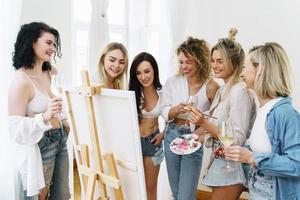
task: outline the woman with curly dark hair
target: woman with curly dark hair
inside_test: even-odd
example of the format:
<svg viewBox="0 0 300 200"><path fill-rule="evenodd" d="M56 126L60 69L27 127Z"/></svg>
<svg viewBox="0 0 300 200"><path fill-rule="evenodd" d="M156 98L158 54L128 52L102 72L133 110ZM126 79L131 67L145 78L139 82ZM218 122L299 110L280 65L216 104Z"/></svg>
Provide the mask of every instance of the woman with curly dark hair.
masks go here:
<svg viewBox="0 0 300 200"><path fill-rule="evenodd" d="M131 65L130 72L129 90L135 91L136 101L139 120L139 125L141 140L143 159L148 200L157 200L157 183L160 165L164 157L162 142L164 136L163 132L160 132L158 118L161 114L160 109L160 91L162 87L159 78L159 72L157 63L155 59L150 53L142 52L135 57Z"/></svg>
<svg viewBox="0 0 300 200"><path fill-rule="evenodd" d="M55 96L51 90L51 75L56 74L57 70L51 66L50 60L56 56L61 57L61 50L60 37L58 31L44 23L38 22L31 23L22 25L17 37L15 45L15 51L13 55L13 65L16 71L11 82L8 97L9 129L9 133L15 144L15 147L18 157L16 161L18 174L18 178L21 183L21 188L16 188L19 192L17 199L57 199L64 200L69 199L68 176L68 155L66 142L69 126L65 118L59 118L58 115L62 110L62 102L61 98Z"/></svg>
<svg viewBox="0 0 300 200"><path fill-rule="evenodd" d="M169 78L163 88L162 97L162 115L168 124L164 141L165 154L168 176L174 200L192 200L196 199L196 192L202 163L203 151L202 147L193 153L185 155L178 155L171 151L170 146L171 142L176 138L181 137L187 134L191 134L192 130L188 124L187 125L189 114L187 100L189 96L196 96L197 101L193 104L203 111L209 110L212 101L219 86L211 77L210 50L206 41L199 39L190 37L181 44L180 44L176 51L179 62L179 69L177 75ZM195 131L198 132L200 128Z"/></svg>

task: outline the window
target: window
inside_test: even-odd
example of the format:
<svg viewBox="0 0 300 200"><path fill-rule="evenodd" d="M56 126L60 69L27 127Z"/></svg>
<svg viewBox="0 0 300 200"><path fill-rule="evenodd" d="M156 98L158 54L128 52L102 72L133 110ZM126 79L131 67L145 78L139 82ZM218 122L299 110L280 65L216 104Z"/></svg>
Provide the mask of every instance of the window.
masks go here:
<svg viewBox="0 0 300 200"><path fill-rule="evenodd" d="M88 43L89 31L90 18L91 12L91 6L90 1L82 0L73 0L73 15L72 20L73 18L72 37L73 49L74 49L72 62L74 67L72 71L73 75L73 84L79 84L81 81L80 73L79 73L83 68L87 66Z"/></svg>
<svg viewBox="0 0 300 200"><path fill-rule="evenodd" d="M90 25L90 18L92 10L91 6L91 2L86 0L73 0L73 27L72 34L74 51L74 55L73 62L75 67L73 71L73 84L77 84L80 83L80 75L79 71L87 66L88 56L89 31ZM115 41L124 43L126 46L127 40L127 21L128 11L127 9L129 0L109 0L109 4L107 12L108 22L109 28L109 38L110 42Z"/></svg>
<svg viewBox="0 0 300 200"><path fill-rule="evenodd" d="M147 1L148 5L147 13L146 20L146 31L147 35L145 39L146 39L146 48L149 53L150 53L157 59L159 58L160 40L160 22L161 20L160 16L160 11L161 5L160 0L150 0L152 1Z"/></svg>
<svg viewBox="0 0 300 200"><path fill-rule="evenodd" d="M120 42L126 45L127 43L127 27L128 9L126 9L128 4L128 0L109 0L109 5L107 13L108 17L109 31L109 38L110 42Z"/></svg>

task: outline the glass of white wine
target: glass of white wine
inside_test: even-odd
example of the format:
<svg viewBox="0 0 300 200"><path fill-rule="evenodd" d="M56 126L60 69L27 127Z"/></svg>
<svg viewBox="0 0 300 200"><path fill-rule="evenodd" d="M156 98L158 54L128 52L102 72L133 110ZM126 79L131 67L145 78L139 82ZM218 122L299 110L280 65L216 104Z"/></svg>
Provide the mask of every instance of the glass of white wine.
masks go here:
<svg viewBox="0 0 300 200"><path fill-rule="evenodd" d="M232 124L233 123L229 120L225 121L220 121L218 125L219 133L218 137L222 144L226 147L227 147L231 146L234 142L235 141L234 134L234 130ZM227 159L226 164L222 169L227 172L230 172L236 170L230 166L230 163Z"/></svg>
<svg viewBox="0 0 300 200"><path fill-rule="evenodd" d="M190 95L187 100L186 103L189 105L187 106L197 107L198 101L198 96L196 96ZM190 128L192 133L193 132L195 128L195 125L194 125L190 123ZM187 128L189 121L187 118L185 125Z"/></svg>
<svg viewBox="0 0 300 200"><path fill-rule="evenodd" d="M51 89L53 93L56 97L61 97L61 88L60 81L58 75L52 75L51 78ZM56 117L58 118L58 122L61 128L63 127L62 120L63 118L64 120L64 117L63 112L58 112L60 113L57 113Z"/></svg>

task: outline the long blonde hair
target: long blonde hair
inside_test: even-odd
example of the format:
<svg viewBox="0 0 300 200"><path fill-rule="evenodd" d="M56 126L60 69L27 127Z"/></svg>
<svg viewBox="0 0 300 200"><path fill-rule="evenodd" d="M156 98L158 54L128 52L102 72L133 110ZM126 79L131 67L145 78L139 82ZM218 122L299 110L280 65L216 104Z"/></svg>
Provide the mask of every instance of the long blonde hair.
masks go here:
<svg viewBox="0 0 300 200"><path fill-rule="evenodd" d="M254 84L254 89L257 95L262 98L269 98L286 97L290 95L292 91L291 76L291 72L289 60L285 51L280 45L274 42L269 42L262 45L253 47L249 52L251 57L249 57L254 67L260 66L261 68L257 78Z"/></svg>
<svg viewBox="0 0 300 200"><path fill-rule="evenodd" d="M106 73L104 66L104 59L107 54L112 51L117 49L121 51L124 57L125 62L125 66L124 70L119 76L115 78L113 83L114 87L114 89L127 89L127 79L128 61L128 54L126 49L124 45L120 43L114 42L110 43L109 43L103 51L100 58L98 66L99 70L99 74L100 80L104 81L105 85L107 86L108 81Z"/></svg>
<svg viewBox="0 0 300 200"><path fill-rule="evenodd" d="M228 68L231 64L233 68L233 73L227 85L226 92L229 91L232 86L240 81L240 75L242 71L244 61L245 57L245 54L243 49L239 43L235 41L235 35L237 34L238 30L235 28L231 28L228 34L228 38L223 38L219 39L218 43L214 46L213 47L211 51L211 57L215 50L219 50L220 53L224 61L224 66Z"/></svg>

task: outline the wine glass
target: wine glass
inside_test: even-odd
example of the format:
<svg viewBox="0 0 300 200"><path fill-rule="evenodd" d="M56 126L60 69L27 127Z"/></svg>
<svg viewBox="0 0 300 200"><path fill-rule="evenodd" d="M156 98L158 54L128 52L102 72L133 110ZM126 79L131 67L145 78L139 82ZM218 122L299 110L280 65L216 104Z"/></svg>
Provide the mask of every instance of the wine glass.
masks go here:
<svg viewBox="0 0 300 200"><path fill-rule="evenodd" d="M197 107L198 101L198 96L194 95L190 95L187 100L187 102L186 100L187 106L192 107ZM190 129L192 133L195 129L195 125L190 123ZM185 123L185 127L187 127L189 122L189 119L187 119Z"/></svg>
<svg viewBox="0 0 300 200"><path fill-rule="evenodd" d="M218 137L222 144L226 147L228 147L233 144L235 140L234 137L234 132L232 124L233 123L229 120L225 121L220 121L218 125L219 134ZM230 172L236 170L230 166L230 162L227 160L226 159L226 164L222 169L227 172Z"/></svg>
<svg viewBox="0 0 300 200"><path fill-rule="evenodd" d="M58 75L52 75L51 78L51 90L56 97L61 97L61 88L60 81ZM62 119L64 119L64 116L62 112L58 112L60 113L57 113L56 117L58 118L58 122L61 128L62 126L63 128Z"/></svg>

